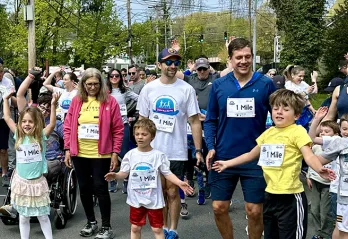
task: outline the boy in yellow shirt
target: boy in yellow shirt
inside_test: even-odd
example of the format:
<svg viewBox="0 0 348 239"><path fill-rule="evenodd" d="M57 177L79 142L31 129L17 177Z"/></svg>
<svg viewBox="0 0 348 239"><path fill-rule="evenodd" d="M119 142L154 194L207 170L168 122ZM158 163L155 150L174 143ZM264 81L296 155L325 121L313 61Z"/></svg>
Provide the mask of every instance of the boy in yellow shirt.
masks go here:
<svg viewBox="0 0 348 239"><path fill-rule="evenodd" d="M264 132L257 140L257 145L251 151L233 159L226 161L215 161L212 168L217 171L220 172L229 167L234 167L258 159L258 164L262 167L265 180L267 184L263 209L264 235L264 239L273 238L285 239L300 238L306 238L307 226L307 201L303 186L299 178L303 158L310 167L320 174L321 177L328 179L335 179L334 171L323 167L323 165L330 162L322 158L322 161L313 153L310 147L312 142L305 129L301 126L294 123L299 117L305 104L303 97L289 90L281 89L270 95L270 104L272 108L272 119L275 125Z"/></svg>

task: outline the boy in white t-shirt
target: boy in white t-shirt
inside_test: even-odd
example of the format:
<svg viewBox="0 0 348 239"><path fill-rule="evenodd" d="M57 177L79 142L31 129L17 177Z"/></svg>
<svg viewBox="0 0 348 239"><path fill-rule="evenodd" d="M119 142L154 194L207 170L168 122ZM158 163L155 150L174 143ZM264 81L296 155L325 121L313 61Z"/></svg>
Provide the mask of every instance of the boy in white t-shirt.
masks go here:
<svg viewBox="0 0 348 239"><path fill-rule="evenodd" d="M131 239L136 239L141 238L141 229L146 223L146 215L147 215L156 239L164 239L163 224L163 209L165 205L162 189L160 173L168 180L181 188L184 192L192 193L193 189L186 183L177 178L170 170L170 163L165 154L152 148L150 144L156 134L156 125L150 120L145 118L136 122L134 126L134 135L137 143L137 147L126 154L122 160L120 172L117 173L111 172L105 175L106 181L123 179L129 176L129 181L127 191L127 202L130 206Z"/></svg>

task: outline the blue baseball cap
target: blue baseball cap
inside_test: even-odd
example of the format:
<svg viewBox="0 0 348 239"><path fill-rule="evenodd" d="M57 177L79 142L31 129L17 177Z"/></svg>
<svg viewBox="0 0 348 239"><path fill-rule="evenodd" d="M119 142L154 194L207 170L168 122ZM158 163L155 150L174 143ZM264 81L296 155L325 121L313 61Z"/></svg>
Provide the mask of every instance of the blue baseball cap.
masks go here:
<svg viewBox="0 0 348 239"><path fill-rule="evenodd" d="M183 58L179 55L178 51L177 51L173 48L164 48L159 54L158 58L158 62L162 62L162 61L167 59L173 56L174 56L180 59Z"/></svg>

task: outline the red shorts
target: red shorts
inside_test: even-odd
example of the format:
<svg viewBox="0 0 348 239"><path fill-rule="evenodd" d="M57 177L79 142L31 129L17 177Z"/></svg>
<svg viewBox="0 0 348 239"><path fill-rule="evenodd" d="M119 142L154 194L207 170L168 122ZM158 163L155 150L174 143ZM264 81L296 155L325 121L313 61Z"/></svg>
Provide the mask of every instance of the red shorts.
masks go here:
<svg viewBox="0 0 348 239"><path fill-rule="evenodd" d="M130 206L130 223L139 226L144 226L146 223L146 216L148 213L148 219L151 226L151 227L156 228L162 228L163 226L163 208L159 209L148 209L144 207L137 208Z"/></svg>

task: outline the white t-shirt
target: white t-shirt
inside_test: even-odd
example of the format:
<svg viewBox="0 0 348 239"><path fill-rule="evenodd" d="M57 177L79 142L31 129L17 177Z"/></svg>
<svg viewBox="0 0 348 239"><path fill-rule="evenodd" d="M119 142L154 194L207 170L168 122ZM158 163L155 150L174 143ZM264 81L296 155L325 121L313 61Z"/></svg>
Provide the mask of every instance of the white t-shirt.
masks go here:
<svg viewBox="0 0 348 239"><path fill-rule="evenodd" d="M165 203L163 195L161 182L160 173L166 176L172 174L170 170L170 163L165 154L159 151L154 149L148 152L141 152L136 148L129 151L124 157L122 161L120 171L123 172L129 173L129 178L127 192L127 204L135 208L144 207L150 209L159 209L164 207ZM151 182L152 186L143 186L149 183ZM150 175L145 180L144 175ZM139 181L145 183L140 185Z"/></svg>
<svg viewBox="0 0 348 239"><path fill-rule="evenodd" d="M11 80L5 77L4 76L0 82L0 95L1 99L0 101L1 103L3 99L2 98L8 94L11 90L15 88ZM0 112L0 119L3 119L3 112L4 111ZM11 101L9 98L9 105L11 105Z"/></svg>
<svg viewBox="0 0 348 239"><path fill-rule="evenodd" d="M298 94L306 93L305 98L306 99L308 99L307 90L309 86L306 82L302 81L301 82L300 84L296 84L289 80L285 82L285 88L294 92Z"/></svg>
<svg viewBox="0 0 348 239"><path fill-rule="evenodd" d="M194 88L182 80L178 79L172 84L165 84L161 83L160 79L157 79L145 85L141 92L138 100L137 109L142 117L147 117L155 122L157 130L155 139L151 143L152 147L165 153L169 160L178 161L188 161L187 148L187 124L188 118L199 113L200 112Z"/></svg>
<svg viewBox="0 0 348 239"><path fill-rule="evenodd" d="M69 92L65 89L64 89L57 87L53 87L53 93L54 93L58 92L62 94L60 98L58 104L59 102L59 107L61 110L63 114L67 113L73 98L74 97L75 97L78 91L75 89L70 92Z"/></svg>

